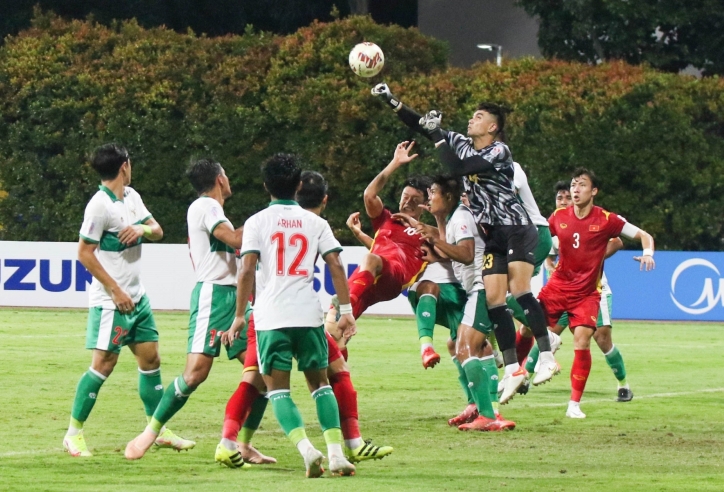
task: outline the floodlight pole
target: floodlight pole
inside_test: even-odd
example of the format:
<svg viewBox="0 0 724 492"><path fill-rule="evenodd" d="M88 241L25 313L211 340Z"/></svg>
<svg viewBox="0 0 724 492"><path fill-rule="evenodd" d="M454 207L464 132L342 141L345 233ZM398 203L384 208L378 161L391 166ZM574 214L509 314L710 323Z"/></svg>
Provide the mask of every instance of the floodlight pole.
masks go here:
<svg viewBox="0 0 724 492"><path fill-rule="evenodd" d="M502 45L496 44L478 44L477 47L484 50L491 51L495 50L496 54L496 64L499 68L502 64Z"/></svg>

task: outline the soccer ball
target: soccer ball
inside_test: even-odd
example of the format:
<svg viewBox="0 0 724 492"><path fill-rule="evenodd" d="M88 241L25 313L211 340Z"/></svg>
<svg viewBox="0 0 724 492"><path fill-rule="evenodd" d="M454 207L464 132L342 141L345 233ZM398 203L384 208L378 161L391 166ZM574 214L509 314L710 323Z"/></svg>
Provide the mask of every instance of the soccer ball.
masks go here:
<svg viewBox="0 0 724 492"><path fill-rule="evenodd" d="M349 64L354 73L364 78L372 77L378 74L382 69L384 65L384 55L381 49L376 44L369 42L364 42L356 45L351 51L349 55Z"/></svg>

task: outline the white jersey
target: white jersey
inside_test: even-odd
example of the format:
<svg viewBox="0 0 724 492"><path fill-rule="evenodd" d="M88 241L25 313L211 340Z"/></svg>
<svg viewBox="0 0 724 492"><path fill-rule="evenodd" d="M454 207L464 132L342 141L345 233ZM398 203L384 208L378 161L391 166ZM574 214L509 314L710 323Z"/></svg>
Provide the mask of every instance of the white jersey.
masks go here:
<svg viewBox="0 0 724 492"><path fill-rule="evenodd" d="M101 185L98 192L93 196L86 206L83 223L80 232L80 238L88 243L97 244L96 255L103 268L130 297L134 303L138 303L146 291L140 281L141 239L131 246L123 245L118 238L119 232L129 225L142 224L152 217L138 193L130 187L125 187L123 199L119 201L112 191ZM109 309L116 309L109 291L94 277L89 290L89 307L99 306Z"/></svg>
<svg viewBox="0 0 724 492"><path fill-rule="evenodd" d="M334 236L328 223L313 213L302 209L296 202L289 200L276 200L266 209L250 217L245 223L241 255L255 253L259 255L254 313L255 324L258 331L286 328L304 328L323 326L323 312L319 298L313 287L314 271L317 256L342 251L341 246Z"/></svg>
<svg viewBox="0 0 724 492"><path fill-rule="evenodd" d="M225 222L233 229L231 222L226 218L221 204L211 197L202 196L193 202L188 209L187 218L189 250L197 281L229 286L237 284L237 266L235 254L235 249L217 239L213 234L215 228Z"/></svg>
<svg viewBox="0 0 724 492"><path fill-rule="evenodd" d="M475 254L474 261L471 265L466 265L460 262L453 262L453 266L456 277L467 293L478 291L483 289L482 270L484 258L485 243L479 233L472 211L460 203L449 219L446 226L446 241L450 244L456 244L463 240L469 239L473 239L475 243Z"/></svg>
<svg viewBox="0 0 724 492"><path fill-rule="evenodd" d="M547 227L548 223L546 218L542 216L529 186L527 177L521 166L516 162L514 162L514 185L523 206L534 225Z"/></svg>

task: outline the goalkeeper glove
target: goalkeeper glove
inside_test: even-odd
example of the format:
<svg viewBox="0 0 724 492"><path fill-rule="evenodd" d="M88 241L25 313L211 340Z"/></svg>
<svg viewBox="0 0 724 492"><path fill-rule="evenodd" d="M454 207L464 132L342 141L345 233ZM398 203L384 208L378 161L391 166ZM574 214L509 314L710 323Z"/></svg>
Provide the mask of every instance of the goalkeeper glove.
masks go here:
<svg viewBox="0 0 724 492"><path fill-rule="evenodd" d="M441 141L445 141L445 134L441 128L442 113L437 110L431 110L419 119L419 125L423 131L427 133L432 141L436 143L436 145Z"/></svg>
<svg viewBox="0 0 724 492"><path fill-rule="evenodd" d="M389 105L395 110L398 110L401 106L401 101L394 96L391 92L387 84L383 82L375 86L371 91L372 95L379 97L383 101Z"/></svg>

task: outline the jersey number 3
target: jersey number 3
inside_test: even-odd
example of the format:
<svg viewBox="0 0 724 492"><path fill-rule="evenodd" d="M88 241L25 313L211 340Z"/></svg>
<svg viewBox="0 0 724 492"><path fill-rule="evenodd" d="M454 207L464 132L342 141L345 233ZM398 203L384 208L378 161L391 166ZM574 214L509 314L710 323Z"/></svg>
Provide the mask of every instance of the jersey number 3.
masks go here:
<svg viewBox="0 0 724 492"><path fill-rule="evenodd" d="M573 244L573 248L579 248L580 244L580 234L578 233L574 233L573 236L574 241Z"/></svg>
<svg viewBox="0 0 724 492"><path fill-rule="evenodd" d="M294 259L289 267L287 275L292 276L308 276L308 270L304 269L300 270L299 267L303 261L308 251L308 239L303 235L299 233L294 233L289 238L289 246L295 246L299 245L298 251ZM285 276L284 269L286 263L285 259L286 247L285 232L276 232L271 237L272 242L276 242L277 246L277 267L276 272L277 276Z"/></svg>

